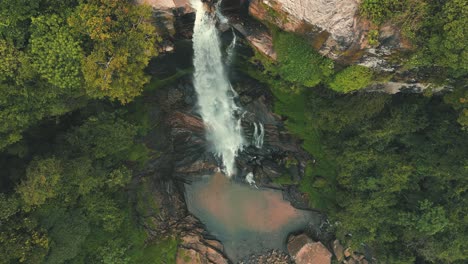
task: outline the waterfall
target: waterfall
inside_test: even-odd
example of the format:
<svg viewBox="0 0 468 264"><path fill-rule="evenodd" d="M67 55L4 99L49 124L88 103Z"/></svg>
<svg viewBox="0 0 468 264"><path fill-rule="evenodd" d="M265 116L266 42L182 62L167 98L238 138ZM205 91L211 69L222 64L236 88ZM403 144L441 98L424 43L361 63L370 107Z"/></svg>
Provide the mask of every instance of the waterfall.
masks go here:
<svg viewBox="0 0 468 264"><path fill-rule="evenodd" d="M222 23L227 24L229 20L222 14L221 9L222 0L218 0L216 4L215 5L215 9L216 15L218 18L220 23Z"/></svg>
<svg viewBox="0 0 468 264"><path fill-rule="evenodd" d="M258 127L257 125L254 121L254 130L252 140L253 138L253 142L252 142L254 146L260 149L263 145L264 135L264 128L262 123L259 123ZM258 128L259 126L259 130Z"/></svg>
<svg viewBox="0 0 468 264"><path fill-rule="evenodd" d="M207 139L213 146L213 152L222 159L225 174L231 177L235 172L235 159L238 152L242 149L244 142L240 120L235 116L240 109L234 102L235 93L232 92L231 85L225 73L217 28L215 26L215 19L214 14L207 12L203 3L199 0L192 0L192 4L196 11L196 17L194 29L193 40L194 57L193 61L195 70L194 75L194 86L197 94L199 111L207 129Z"/></svg>

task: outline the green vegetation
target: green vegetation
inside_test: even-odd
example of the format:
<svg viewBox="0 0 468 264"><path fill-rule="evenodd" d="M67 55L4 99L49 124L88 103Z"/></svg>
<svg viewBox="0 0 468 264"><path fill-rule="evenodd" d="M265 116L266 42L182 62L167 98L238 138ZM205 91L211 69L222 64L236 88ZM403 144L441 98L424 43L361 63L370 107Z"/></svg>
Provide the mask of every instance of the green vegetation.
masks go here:
<svg viewBox="0 0 468 264"><path fill-rule="evenodd" d="M373 30L369 30L367 38L368 38L369 45L374 47L379 45L379 39L378 41L379 35L379 31L374 29Z"/></svg>
<svg viewBox="0 0 468 264"><path fill-rule="evenodd" d="M468 22L468 5L466 1L460 0L437 1L433 0L412 0L408 1L386 0L364 0L361 4L360 9L363 16L368 18L378 25L388 21L402 29L403 34L411 40L416 49L416 51L411 61L412 66L417 66L432 67L436 66L445 68L447 72L444 77L455 76L463 76L468 74L468 52L467 48L468 34L466 31L466 25Z"/></svg>
<svg viewBox="0 0 468 264"><path fill-rule="evenodd" d="M294 84L293 87L300 90L299 86L311 87L315 87L321 84L325 85L336 91L343 93L349 93L366 87L372 83L373 79L373 73L369 68L361 66L350 66L336 73L334 67L334 62L315 51L308 41L300 36L294 34L281 31L272 27L274 47L278 57L276 62L271 61L270 59L257 52L252 60L261 62L265 69L263 73L265 74L277 76L286 81ZM288 98L299 110L302 105L292 98ZM276 90L277 94L285 91ZM282 96L278 94L278 98Z"/></svg>
<svg viewBox="0 0 468 264"><path fill-rule="evenodd" d="M332 229L340 239L358 251L365 245L372 247L379 259L391 263L414 263L417 257L431 263L465 263L467 253L462 244L468 235L466 219L466 196L468 153L466 148L468 137L457 122L457 114L451 106L443 102L441 96L368 94L364 93L345 95L336 94L327 89L290 88L291 84L280 81L272 81L263 77L264 82L270 85L276 97L275 110L288 118L286 122L289 130L304 140L304 148L316 158L308 164L305 176L299 184L302 191L308 194L312 205L327 212L333 224ZM286 177L281 177L277 183L284 184L294 184ZM449 94L444 97L447 102L462 95Z"/></svg>
<svg viewBox="0 0 468 264"><path fill-rule="evenodd" d="M304 178L298 183L293 183L286 174L276 180L278 184L299 184L300 190L307 194L313 207L321 209L328 214L332 224L330 230L343 242L357 251L372 250L379 261L390 263L466 263L468 253L463 245L468 236L466 187L468 171L468 138L466 131L468 124L468 90L466 86L466 35L465 29L467 4L463 1L369 1L362 2L361 12L379 25L390 19L401 27L417 48L410 56L408 67L417 67L433 72L431 79L450 79L454 89L443 94L400 94L394 95L356 92L383 77L362 66L349 66L340 71L323 74L318 66L322 63L309 64L314 56L300 56L294 53L314 54L306 41L289 33L274 32L274 43L278 53L278 62L273 63L257 53L252 60L256 66L260 62L264 68L261 73L253 68L246 67L246 72L270 87L275 97L275 112L285 116L288 130L303 140L303 147L315 157L309 162ZM370 40L378 42L378 31L374 29L369 36ZM281 38L281 34L293 36L289 42Z"/></svg>
<svg viewBox="0 0 468 264"><path fill-rule="evenodd" d="M336 91L345 93L361 89L367 86L371 83L372 77L372 72L369 68L362 66L357 65L353 65L337 73L329 84L330 88Z"/></svg>
<svg viewBox="0 0 468 264"><path fill-rule="evenodd" d="M159 39L151 22L151 8L143 6L136 6L124 0L51 1L47 0L31 1L4 0L0 4L0 85L0 149L21 140L23 131L37 124L44 119L58 117L83 107L94 98L106 98L127 103L140 94L144 85L150 80L143 71L152 56L156 55L156 44Z"/></svg>
<svg viewBox="0 0 468 264"><path fill-rule="evenodd" d="M278 58L278 66L277 71L282 78L288 81L298 83L308 87L313 87L326 79L334 73L334 66L333 61L322 56L312 48L308 42L304 39L291 33L286 33L275 29L274 34L274 45Z"/></svg>
<svg viewBox="0 0 468 264"><path fill-rule="evenodd" d="M150 240L142 226L155 227L148 218L137 219L137 215L156 215L162 208L152 197L154 188L149 178L135 178L136 172L151 158L160 154L141 141L144 135L160 124L152 124L147 102L139 96L143 89L152 92L191 73L191 69L178 70L165 79L151 79L144 72L151 58L157 56L157 45L161 40L153 23L150 9L124 0L1 0L0 6L0 173L0 263L141 263L145 264L174 263L179 239L171 236ZM286 185L296 184L310 198L311 206L326 211L331 221L331 230L342 241L359 252L368 246L378 259L387 263L463 263L467 262L468 212L467 185L468 165L468 90L466 84L468 69L467 33L468 5L464 0L437 1L433 0L362 0L361 14L374 21L368 36L370 45L378 45L378 27L389 21L402 29L403 34L411 40L415 48L404 67L429 71L432 78L444 81L449 78L453 91L442 94L401 94L393 95L358 92L363 88L383 78L365 67L337 65L314 50L308 41L300 36L272 29L278 60L273 62L258 54L252 59L262 64L264 69L245 67L248 73L270 87L275 97L274 112L287 117L285 124L291 133L302 139L304 149L313 155L300 182L296 182L288 175L280 176L275 183ZM181 258L189 264L192 260L188 254ZM279 16L268 8L270 16Z"/></svg>
<svg viewBox="0 0 468 264"><path fill-rule="evenodd" d="M144 70L151 58L157 55L156 50L159 39L151 20L151 8L137 6L125 0L72 0L56 1L46 0L30 1L0 0L0 124L0 235L0 263L156 263L173 263L178 240L173 238L148 243L148 236L135 217L139 208L133 208L132 196L140 197L140 188L130 184L134 171L143 166L150 156L156 154L138 139L151 129L145 107L141 100L123 108L121 103L130 103L150 80Z"/></svg>

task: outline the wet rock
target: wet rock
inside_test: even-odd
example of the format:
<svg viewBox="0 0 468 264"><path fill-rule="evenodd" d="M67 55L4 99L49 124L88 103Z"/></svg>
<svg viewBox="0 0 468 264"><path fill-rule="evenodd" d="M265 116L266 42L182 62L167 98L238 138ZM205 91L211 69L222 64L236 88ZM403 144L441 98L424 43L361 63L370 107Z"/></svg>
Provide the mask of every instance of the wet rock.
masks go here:
<svg viewBox="0 0 468 264"><path fill-rule="evenodd" d="M182 100L183 96L183 93L178 89L172 89L168 91L167 99L167 103L170 105L172 105L178 103Z"/></svg>
<svg viewBox="0 0 468 264"><path fill-rule="evenodd" d="M288 240L287 248L289 253L293 258L296 264L331 264L331 254L328 250L322 243L318 242L313 242L306 234L301 234L296 236L291 236Z"/></svg>
<svg viewBox="0 0 468 264"><path fill-rule="evenodd" d="M185 113L176 111L168 119L169 123L172 128L182 128L188 131L193 131L200 132L204 131L204 125L203 120L199 117Z"/></svg>
<svg viewBox="0 0 468 264"><path fill-rule="evenodd" d="M335 240L333 243L333 251L335 256L340 263L344 258L344 248L341 244L339 240Z"/></svg>

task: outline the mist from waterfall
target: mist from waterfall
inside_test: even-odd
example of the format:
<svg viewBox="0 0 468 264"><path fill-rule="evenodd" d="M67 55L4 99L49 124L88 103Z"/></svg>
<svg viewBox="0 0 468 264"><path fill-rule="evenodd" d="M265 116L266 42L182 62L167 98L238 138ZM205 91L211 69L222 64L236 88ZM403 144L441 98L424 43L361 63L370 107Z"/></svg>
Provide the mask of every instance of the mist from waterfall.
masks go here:
<svg viewBox="0 0 468 264"><path fill-rule="evenodd" d="M235 94L225 72L222 53L220 47L220 41L215 23L215 14L207 11L201 0L192 0L192 5L196 10L196 17L194 29L193 40L194 57L193 61L195 70L194 75L194 84L198 99L199 111L207 129L207 140L212 143L215 154L222 159L225 175L230 176L236 172L235 161L238 152L242 149L244 142L240 120L236 117L236 113L240 110L234 101Z"/></svg>

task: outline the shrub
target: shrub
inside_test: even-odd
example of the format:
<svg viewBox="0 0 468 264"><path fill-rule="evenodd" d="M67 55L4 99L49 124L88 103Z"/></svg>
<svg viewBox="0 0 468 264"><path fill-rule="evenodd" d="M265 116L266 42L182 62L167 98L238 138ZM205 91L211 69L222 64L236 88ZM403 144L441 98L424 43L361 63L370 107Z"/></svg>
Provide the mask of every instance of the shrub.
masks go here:
<svg viewBox="0 0 468 264"><path fill-rule="evenodd" d="M369 68L363 66L355 65L347 68L337 73L329 84L330 88L336 91L345 93L361 89L365 87L370 84L372 79L373 73Z"/></svg>
<svg viewBox="0 0 468 264"><path fill-rule="evenodd" d="M382 23L387 19L388 19L391 14L391 10L394 4L394 0L364 0L361 4L360 9L360 13L365 17L371 20L376 24L380 24Z"/></svg>
<svg viewBox="0 0 468 264"><path fill-rule="evenodd" d="M315 86L333 74L334 70L334 66L333 61L320 55L308 42L308 41L294 34L278 31L274 33L274 46L278 56L278 72L282 78L288 81L298 83L308 87L312 87Z"/></svg>

